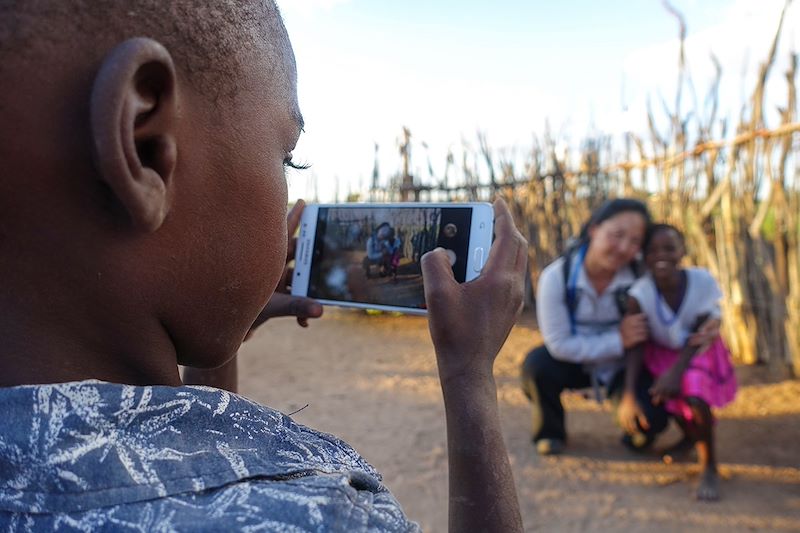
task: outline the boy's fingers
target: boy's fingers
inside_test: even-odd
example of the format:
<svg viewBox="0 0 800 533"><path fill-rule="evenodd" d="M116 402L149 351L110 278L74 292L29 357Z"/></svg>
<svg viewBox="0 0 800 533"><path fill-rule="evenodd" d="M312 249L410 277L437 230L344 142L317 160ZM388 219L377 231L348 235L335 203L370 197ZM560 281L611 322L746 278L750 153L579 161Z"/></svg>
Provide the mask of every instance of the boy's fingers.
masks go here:
<svg viewBox="0 0 800 533"><path fill-rule="evenodd" d="M310 298L275 292L269 301L262 315L263 320L277 317L292 316L304 318L315 318L322 315L323 309L320 303Z"/></svg>
<svg viewBox="0 0 800 533"><path fill-rule="evenodd" d="M290 231L289 235L290 235L287 248L287 259L286 257L287 263L295 258L295 254L297 242L297 237L292 237L293 233Z"/></svg>
<svg viewBox="0 0 800 533"><path fill-rule="evenodd" d="M649 422L645 415L642 413L640 413L637 418L638 418L638 422L640 427L645 430L649 430L650 429Z"/></svg>
<svg viewBox="0 0 800 533"><path fill-rule="evenodd" d="M506 203L503 199L498 197L493 203L494 219L495 231L498 232L507 233L515 229L513 219Z"/></svg>
<svg viewBox="0 0 800 533"><path fill-rule="evenodd" d="M527 258L527 252L525 240L515 227L512 216L506 204L502 199L498 198L494 203L495 220L494 225L495 240L492 246L485 267L485 272L491 272L497 269L523 269Z"/></svg>
<svg viewBox="0 0 800 533"><path fill-rule="evenodd" d="M287 216L287 220L288 236L290 240L295 234L301 218L305 203L302 199L299 199L292 207Z"/></svg>
<svg viewBox="0 0 800 533"><path fill-rule="evenodd" d="M284 301L282 306L275 310L275 316L293 316L298 318L298 322L302 319L304 321L308 318L316 318L322 315L322 305L312 299L298 296L291 296Z"/></svg>
<svg viewBox="0 0 800 533"><path fill-rule="evenodd" d="M421 256L421 267L426 296L433 288L443 288L455 283L453 272L448 255L443 248L437 248Z"/></svg>
<svg viewBox="0 0 800 533"><path fill-rule="evenodd" d="M301 319L305 320L309 318L317 318L321 316L323 312L323 308L321 304L315 300L304 297L293 297L292 307L290 316L293 315Z"/></svg>
<svg viewBox="0 0 800 533"><path fill-rule="evenodd" d="M285 293L286 289L291 278L289 276L288 269L284 269L284 270L278 283L273 294L272 299L276 294Z"/></svg>

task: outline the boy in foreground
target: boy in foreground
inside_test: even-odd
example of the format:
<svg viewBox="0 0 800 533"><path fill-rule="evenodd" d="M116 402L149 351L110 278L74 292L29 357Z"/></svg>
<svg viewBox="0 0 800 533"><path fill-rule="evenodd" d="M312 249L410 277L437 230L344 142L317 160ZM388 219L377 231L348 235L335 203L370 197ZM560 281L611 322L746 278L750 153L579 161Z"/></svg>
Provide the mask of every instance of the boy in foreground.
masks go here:
<svg viewBox="0 0 800 533"><path fill-rule="evenodd" d="M294 56L276 7L270 0L208 3L197 0L0 0L0 280L0 400L6 420L0 428L0 529L71 530L415 530L373 468L345 443L297 424L281 414L220 389L183 387L177 365L219 370L201 372L207 382L235 388L235 353L279 283L287 258L286 189L284 171L303 126L297 102ZM515 320L521 299L527 248L503 202L496 203L496 240L482 276L470 285L456 284L445 252L433 251L422 260L430 325L446 407L450 478L450 530L455 531L521 531L514 485L499 425L492 365Z"/></svg>

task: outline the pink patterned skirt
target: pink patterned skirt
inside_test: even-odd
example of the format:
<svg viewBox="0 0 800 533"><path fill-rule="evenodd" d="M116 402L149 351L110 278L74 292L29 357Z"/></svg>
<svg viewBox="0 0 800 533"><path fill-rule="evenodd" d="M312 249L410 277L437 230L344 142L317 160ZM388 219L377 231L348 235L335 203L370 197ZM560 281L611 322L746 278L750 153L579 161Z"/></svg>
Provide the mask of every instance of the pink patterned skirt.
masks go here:
<svg viewBox="0 0 800 533"><path fill-rule="evenodd" d="M730 359L730 355L721 338L717 338L707 350L694 356L682 378L682 391L679 397L669 399L665 403L665 409L670 413L686 420L692 420L692 411L684 399L688 397L698 397L713 407L721 407L731 402L735 396L737 385L734 369ZM645 346L644 362L646 367L656 379L670 369L680 357L680 350L674 350L649 341Z"/></svg>

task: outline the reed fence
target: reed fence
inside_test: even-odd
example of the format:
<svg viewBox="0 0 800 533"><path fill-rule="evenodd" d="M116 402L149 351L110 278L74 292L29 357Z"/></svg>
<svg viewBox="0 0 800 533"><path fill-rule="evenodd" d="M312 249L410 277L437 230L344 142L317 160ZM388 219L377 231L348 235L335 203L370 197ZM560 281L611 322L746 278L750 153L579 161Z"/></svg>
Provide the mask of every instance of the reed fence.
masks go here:
<svg viewBox="0 0 800 533"><path fill-rule="evenodd" d="M533 142L525 165L517 165L490 146L485 136L478 134L478 148L469 162L467 149L461 165L462 181L449 184L448 170L457 165L450 153L443 178L422 186L409 172L410 132L405 128L400 150L404 165L388 187L381 189L379 197L392 200L458 199L482 201L500 193L510 202L518 225L530 241L529 262L531 296L541 270L561 253L569 239L575 235L594 207L611 196L639 197L649 204L655 219L677 225L687 236L688 262L710 269L723 289L723 334L736 360L746 364L764 363L779 371L790 369L800 378L800 124L797 120L797 54L792 54L785 76L787 100L780 112L780 123L769 127L765 121L764 87L772 69L786 9L784 8L768 57L763 62L750 100L742 109L734 135L727 135L727 122L716 115L721 68L717 62L717 77L708 93L709 112L704 115L696 109L682 110L681 102L686 70L684 55L685 22L677 11L669 10L678 20L681 38L676 99L673 109L666 111L668 127L662 132L652 111L648 111L649 135L628 134L621 150L607 137L588 138L575 153L561 148L549 134ZM477 161L483 162L489 176L479 174Z"/></svg>

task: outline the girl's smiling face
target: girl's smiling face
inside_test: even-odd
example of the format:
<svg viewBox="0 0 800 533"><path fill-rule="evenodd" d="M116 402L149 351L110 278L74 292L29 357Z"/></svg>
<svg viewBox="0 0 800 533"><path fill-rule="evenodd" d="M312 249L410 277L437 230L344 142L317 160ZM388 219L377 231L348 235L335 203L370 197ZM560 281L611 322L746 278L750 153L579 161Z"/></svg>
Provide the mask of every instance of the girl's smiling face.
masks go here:
<svg viewBox="0 0 800 533"><path fill-rule="evenodd" d="M675 275L680 269L680 263L685 253L685 249L682 236L674 229L667 227L656 229L650 238L648 243L644 251L644 259L647 266L655 279L668 279Z"/></svg>

